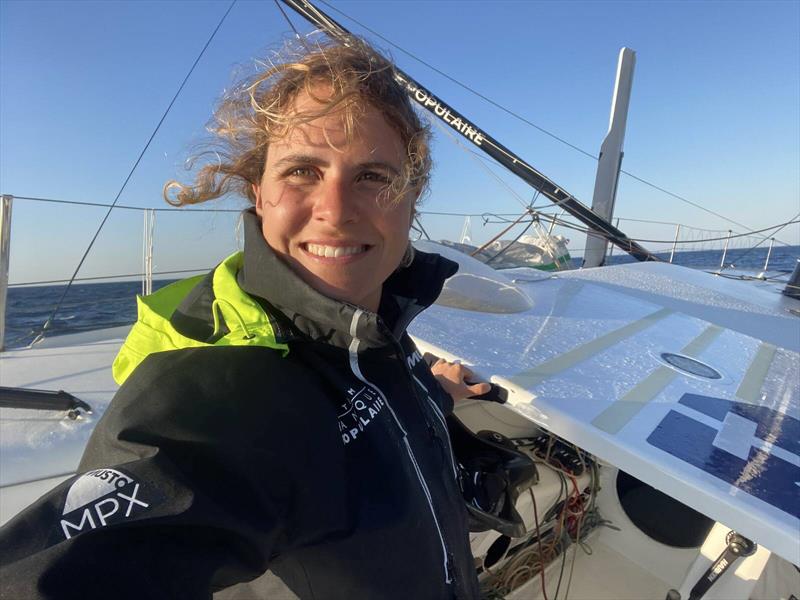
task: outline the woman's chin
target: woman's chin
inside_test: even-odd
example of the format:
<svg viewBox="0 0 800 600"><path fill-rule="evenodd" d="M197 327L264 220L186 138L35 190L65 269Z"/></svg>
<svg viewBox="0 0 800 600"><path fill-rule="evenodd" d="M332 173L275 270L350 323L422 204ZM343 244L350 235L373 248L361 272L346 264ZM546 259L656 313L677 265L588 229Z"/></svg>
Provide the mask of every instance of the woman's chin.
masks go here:
<svg viewBox="0 0 800 600"><path fill-rule="evenodd" d="M332 299L350 304L373 311L377 311L380 299L380 288L370 291L363 288L365 287L361 282L347 280L332 282L321 279L319 276L310 274L310 278L305 278L307 283L317 291L322 294Z"/></svg>

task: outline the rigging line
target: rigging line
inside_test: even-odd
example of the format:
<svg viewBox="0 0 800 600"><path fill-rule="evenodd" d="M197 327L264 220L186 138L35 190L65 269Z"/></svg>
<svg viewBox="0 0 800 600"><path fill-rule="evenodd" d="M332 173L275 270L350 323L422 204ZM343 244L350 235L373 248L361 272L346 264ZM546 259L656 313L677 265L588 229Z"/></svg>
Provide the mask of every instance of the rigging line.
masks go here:
<svg viewBox="0 0 800 600"><path fill-rule="evenodd" d="M485 261L485 265L490 263L509 250L514 244L518 242L521 238L530 228L536 221L536 219L532 219L525 227L519 235L510 242L507 246L503 248L495 254Z"/></svg>
<svg viewBox="0 0 800 600"><path fill-rule="evenodd" d="M508 190L523 207L527 210L528 205L519 194L514 191L512 187L491 169L475 154L467 149L455 135L450 128L446 128L440 120L434 118L430 115L426 113L426 117L442 130L460 148L469 154L479 165L483 169L500 184Z"/></svg>
<svg viewBox="0 0 800 600"><path fill-rule="evenodd" d="M800 215L799 211L790 221L788 221L778 228L773 234L773 236L780 231L789 225L798 222L797 220ZM740 261L769 238L764 237L761 241L754 246L749 249L743 254L736 259ZM735 264L732 262L727 265L728 266L723 265L719 270L721 272L726 268L731 267L735 268Z"/></svg>
<svg viewBox="0 0 800 600"><path fill-rule="evenodd" d="M32 345L44 337L44 332L48 328L60 307L74 280L118 201L135 171L185 85L202 57L235 4L238 0L233 0L208 39L183 80L140 153L108 210L83 254L69 282L66 286L60 298L42 327Z"/></svg>
<svg viewBox="0 0 800 600"><path fill-rule="evenodd" d="M528 119L496 102L474 89L451 76L388 39L376 31L335 7L325 0L318 0L323 4L371 33L398 50L442 76L502 111L525 123L561 143L598 162L599 157L569 142L557 135L532 122ZM623 169L619 171L641 183L724 220L746 229L748 228L742 224L653 183Z"/></svg>
<svg viewBox="0 0 800 600"><path fill-rule="evenodd" d="M299 32L295 27L288 16L280 4L278 0L274 0L276 5L295 34L298 39L303 40Z"/></svg>
<svg viewBox="0 0 800 600"><path fill-rule="evenodd" d="M431 239L430 235L427 232L423 226L419 217L420 213L416 212L414 216L414 221L416 225L424 236L430 241Z"/></svg>
<svg viewBox="0 0 800 600"><path fill-rule="evenodd" d="M10 195L15 199L41 202L65 204L111 208L123 210L136 210L140 211L151 210L158 212L202 212L225 213L241 213L242 211L238 209L214 209L182 208L158 208L138 207L130 205L111 204L82 201L75 201L59 199Z"/></svg>
<svg viewBox="0 0 800 600"><path fill-rule="evenodd" d="M516 225L521 222L523 218L527 215L535 216L535 214L528 209L520 215L518 219L511 223L508 227L503 230L498 234L469 254L474 257L507 232L511 229Z"/></svg>
<svg viewBox="0 0 800 600"><path fill-rule="evenodd" d="M498 166L506 170L507 167L498 162L494 157L490 157L464 146L449 128L445 128L447 135L451 137L458 146L463 150L479 161L479 164L504 186L524 207L525 205L521 196L512 189L509 184L493 171L488 165ZM541 177L546 180L566 194L565 198L558 200L547 198L548 202L547 206L552 205L558 207L562 204L571 200L578 201L574 196L562 189L544 176ZM537 196L542 191L542 187L534 188L537 192ZM521 162L516 161L530 169L533 170L531 166ZM439 121L435 120L438 127L443 127ZM530 208L539 208L534 206L530 206Z"/></svg>
<svg viewBox="0 0 800 600"><path fill-rule="evenodd" d="M620 172L639 182L697 208L744 229L746 231L750 231L747 226L744 225L719 213L700 205L664 188L620 168ZM780 240L776 240L785 245L791 245ZM751 231L750 233L755 233Z"/></svg>
<svg viewBox="0 0 800 600"><path fill-rule="evenodd" d="M467 153L474 160L476 160L480 167L499 183L524 207L526 212L536 209L534 205L536 200L542 192L541 187L535 189L535 194L530 203L526 204L524 200L509 184L490 168L488 163L494 164L503 167L498 163L466 147L461 141L450 129L445 127L438 119L434 119L430 115L426 115L436 126L443 130L448 137L461 149ZM574 198L570 195L560 201L555 201L548 198L548 205L558 206L562 203Z"/></svg>
<svg viewBox="0 0 800 600"><path fill-rule="evenodd" d="M472 88L411 53L388 39L376 31L343 12L324 0L320 0L321 3L373 34L403 53L459 86L499 109L529 125L552 138L597 161L598 157L574 145L553 133L537 125L529 120L494 101Z"/></svg>

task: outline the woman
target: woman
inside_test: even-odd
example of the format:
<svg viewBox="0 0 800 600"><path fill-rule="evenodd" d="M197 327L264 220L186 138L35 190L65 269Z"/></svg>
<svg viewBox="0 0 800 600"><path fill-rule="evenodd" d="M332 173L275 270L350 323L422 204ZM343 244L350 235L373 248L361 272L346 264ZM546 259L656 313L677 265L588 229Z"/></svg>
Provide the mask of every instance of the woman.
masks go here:
<svg viewBox="0 0 800 600"><path fill-rule="evenodd" d="M468 371L457 365L437 362L435 377L404 330L413 318L435 300L456 265L438 256L414 252L407 238L417 202L428 181L430 168L428 133L393 77L390 64L365 45L322 47L259 75L221 104L215 116L215 131L223 145L219 161L201 168L194 185L169 184L166 189L174 205L201 202L238 189L254 206L244 214L245 247L206 276L180 282L139 301L139 319L114 364L114 374L122 386L94 432L80 466L81 474L51 491L5 527L0 541L2 597L173 598L221 597L382 598L474 598L478 594L463 505L444 419L456 399L487 392L488 384L467 385Z"/></svg>

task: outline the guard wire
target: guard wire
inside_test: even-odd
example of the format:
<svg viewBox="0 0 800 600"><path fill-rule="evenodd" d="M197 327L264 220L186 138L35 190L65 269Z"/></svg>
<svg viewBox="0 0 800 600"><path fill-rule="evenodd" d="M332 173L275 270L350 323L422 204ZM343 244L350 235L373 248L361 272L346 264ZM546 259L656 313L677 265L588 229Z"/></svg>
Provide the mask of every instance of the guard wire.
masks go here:
<svg viewBox="0 0 800 600"><path fill-rule="evenodd" d="M127 274L97 276L92 277L76 278L72 281L80 282L85 281L93 281L109 279L116 279L132 277L142 277L146 273L131 273ZM64 283L71 281L65 278L60 280L48 280L24 282L11 284L8 285L9 288L16 287L21 287L39 285L46 285ZM152 275L164 275L190 273L198 273L207 272L213 267L206 267L208 268L187 269L165 271L153 272Z"/></svg>
<svg viewBox="0 0 800 600"><path fill-rule="evenodd" d="M791 219L791 220L754 231L712 238L701 238L701 242L706 242L721 241L745 237L749 237L753 234L774 230L779 231L792 224L800 223L800 212ZM594 235L598 237L606 237L595 232L590 229L576 224L563 218L555 217L556 223L561 226L581 232L590 235ZM694 239L686 240L663 240L639 238L628 238L633 241L646 243L675 244L693 244L699 241ZM765 238L748 250L748 252L756 248L769 238ZM541 213L552 218L552 215ZM506 219L497 222L508 222ZM493 215L499 218L501 215Z"/></svg>
<svg viewBox="0 0 800 600"><path fill-rule="evenodd" d="M139 154L112 203L83 254L73 274L56 304L31 345L35 344L43 338L45 332L51 324L78 273L111 213L160 128L197 65L237 1L233 0L213 31L195 60L154 129L144 147Z"/></svg>
<svg viewBox="0 0 800 600"><path fill-rule="evenodd" d="M24 200L51 203L98 207L111 208L115 208L119 210L134 210L141 211L150 210L158 212L201 212L224 213L241 213L240 209L214 209L188 208L175 208L159 207L151 208L128 205L112 204L49 198L11 195L15 200L19 199Z"/></svg>
<svg viewBox="0 0 800 600"><path fill-rule="evenodd" d="M791 220L786 222L779 227L773 234L773 236L786 227L791 224L797 223L797 220L800 215L799 211ZM743 255L739 256L737 260L741 260L748 255L765 241L768 239L766 237L754 246L747 250ZM732 261L728 266L723 265L720 272L726 268L731 267L735 268L735 265Z"/></svg>

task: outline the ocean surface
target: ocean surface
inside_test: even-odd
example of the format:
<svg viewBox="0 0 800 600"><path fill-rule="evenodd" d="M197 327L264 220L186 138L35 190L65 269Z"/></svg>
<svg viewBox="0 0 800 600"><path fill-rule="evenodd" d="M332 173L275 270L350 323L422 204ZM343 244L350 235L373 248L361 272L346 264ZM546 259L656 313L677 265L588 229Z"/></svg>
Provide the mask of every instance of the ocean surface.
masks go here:
<svg viewBox="0 0 800 600"><path fill-rule="evenodd" d="M47 337L130 324L136 320L136 294L141 293L141 281L128 282L76 283L71 286L47 333ZM6 326L6 348L22 347L30 343L39 332L64 291L64 285L47 285L49 286L8 287ZM726 268L725 273L734 275L743 271L750 273L762 271L768 248L757 248L752 250L738 249L729 250L725 264L734 263L737 269ZM721 250L676 252L673 262L679 265L710 271L718 270L721 257ZM780 271L791 273L800 257L800 246L775 246L770 257L769 270L770 274ZM608 259L607 264L620 264L636 261L628 255L615 254ZM158 289L176 280L153 280L153 290ZM580 266L580 259L573 259L574 267ZM658 255L668 261L669 253Z"/></svg>

